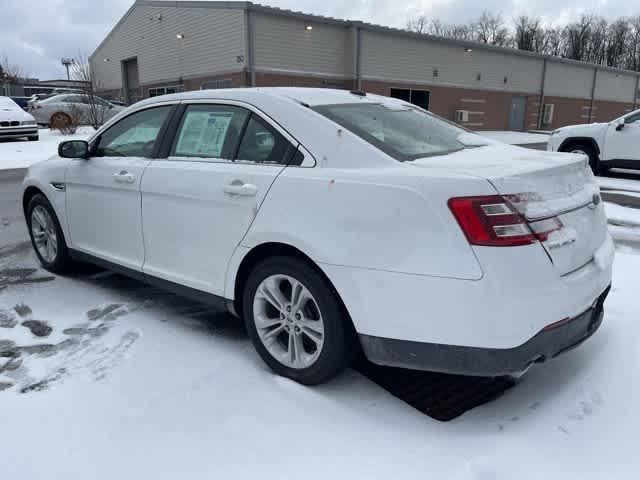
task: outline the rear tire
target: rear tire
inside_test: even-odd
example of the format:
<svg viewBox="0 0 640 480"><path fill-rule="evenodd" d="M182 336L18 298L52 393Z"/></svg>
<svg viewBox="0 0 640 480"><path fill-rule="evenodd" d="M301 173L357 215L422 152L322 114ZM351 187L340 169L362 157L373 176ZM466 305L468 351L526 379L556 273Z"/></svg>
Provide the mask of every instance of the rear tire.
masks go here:
<svg viewBox="0 0 640 480"><path fill-rule="evenodd" d="M292 257L272 257L258 264L250 274L243 292L243 314L246 327L253 344L262 359L275 373L305 385L314 385L322 383L341 373L349 364L354 350L351 332L348 326L349 320L335 291L318 272L302 260Z"/></svg>
<svg viewBox="0 0 640 480"><path fill-rule="evenodd" d="M589 159L589 164L592 170L595 175L599 175L602 171L600 164L599 156L593 146L587 143L583 143L573 143L566 145L568 146L563 147L562 151L566 152L586 155Z"/></svg>
<svg viewBox="0 0 640 480"><path fill-rule="evenodd" d="M45 269L58 274L67 272L70 270L72 263L64 235L54 210L50 203L44 195L40 194L36 194L30 200L27 208L26 215L27 224L33 248L40 262Z"/></svg>

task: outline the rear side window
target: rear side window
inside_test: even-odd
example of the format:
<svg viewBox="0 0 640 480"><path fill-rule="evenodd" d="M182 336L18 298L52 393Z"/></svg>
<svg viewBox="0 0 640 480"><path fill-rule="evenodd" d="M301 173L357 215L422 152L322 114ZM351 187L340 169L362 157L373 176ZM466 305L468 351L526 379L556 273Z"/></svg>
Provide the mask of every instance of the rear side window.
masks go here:
<svg viewBox="0 0 640 480"><path fill-rule="evenodd" d="M189 105L184 112L170 155L179 159L188 159L192 161L213 161L222 159L240 162L275 164L286 164L294 152L294 147L277 131L257 115L241 107L225 105Z"/></svg>
<svg viewBox="0 0 640 480"><path fill-rule="evenodd" d="M245 161L259 163L285 164L290 153L289 149L290 145L283 136L269 126L258 117L256 115L252 115L245 131L237 156L237 161Z"/></svg>
<svg viewBox="0 0 640 480"><path fill-rule="evenodd" d="M189 105L185 111L172 149L171 156L206 160L207 159L221 159L234 160L242 132L249 117L249 112L241 108L233 106Z"/></svg>

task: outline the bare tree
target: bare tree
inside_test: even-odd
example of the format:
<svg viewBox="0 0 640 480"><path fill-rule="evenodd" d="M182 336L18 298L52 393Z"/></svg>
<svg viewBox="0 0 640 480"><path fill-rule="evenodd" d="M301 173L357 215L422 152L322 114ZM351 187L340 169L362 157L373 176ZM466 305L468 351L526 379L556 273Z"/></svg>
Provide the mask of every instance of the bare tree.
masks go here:
<svg viewBox="0 0 640 480"><path fill-rule="evenodd" d="M626 46L626 52L624 64L625 67L632 70L640 71L640 15L629 19L629 24L630 30L627 37Z"/></svg>
<svg viewBox="0 0 640 480"><path fill-rule="evenodd" d="M564 34L566 36L567 46L566 56L571 59L578 60L586 60L590 39L591 39L592 27L594 20L592 16L582 15L578 21L570 24L565 27Z"/></svg>
<svg viewBox="0 0 640 480"><path fill-rule="evenodd" d="M24 73L22 69L19 65L11 63L7 55L5 53L0 59L0 85L2 86L3 94L8 95L10 94L10 90L9 86L13 84L17 84L21 78L24 78Z"/></svg>
<svg viewBox="0 0 640 480"><path fill-rule="evenodd" d="M71 75L73 79L84 83L82 87L85 101L87 102L86 117L85 121L96 130L105 122L107 111L111 108L110 104L99 97L96 93L99 87L92 74L92 69L87 55L83 53L79 53L71 66Z"/></svg>
<svg viewBox="0 0 640 480"><path fill-rule="evenodd" d="M406 26L407 30L422 34L427 32L429 23L427 18L424 14L414 19L409 19Z"/></svg>
<svg viewBox="0 0 640 480"><path fill-rule="evenodd" d="M510 37L509 32L500 13L493 15L485 9L478 21L474 23L474 28L476 35L476 40L482 43L500 46L507 46L510 42Z"/></svg>
<svg viewBox="0 0 640 480"><path fill-rule="evenodd" d="M610 24L607 30L607 41L605 55L606 64L609 66L624 68L628 57L628 51L627 53L630 33L630 25L627 19L617 19L614 23Z"/></svg>
<svg viewBox="0 0 640 480"><path fill-rule="evenodd" d="M544 43L544 31L542 26L542 22L540 18L533 18L526 16L521 16L516 18L514 22L515 32L514 40L517 49L535 52L540 52Z"/></svg>

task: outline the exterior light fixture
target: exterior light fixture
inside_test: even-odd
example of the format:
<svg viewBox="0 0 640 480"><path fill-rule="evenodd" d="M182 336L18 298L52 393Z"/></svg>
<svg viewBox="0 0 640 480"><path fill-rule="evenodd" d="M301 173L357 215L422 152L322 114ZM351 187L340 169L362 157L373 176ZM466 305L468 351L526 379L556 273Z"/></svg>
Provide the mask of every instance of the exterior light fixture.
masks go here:
<svg viewBox="0 0 640 480"><path fill-rule="evenodd" d="M307 31L311 31L313 30L313 26L309 24L305 25L305 30Z"/></svg>
<svg viewBox="0 0 640 480"><path fill-rule="evenodd" d="M464 49L464 52L467 53L471 53L473 51L472 48L467 47L467 48Z"/></svg>
<svg viewBox="0 0 640 480"><path fill-rule="evenodd" d="M108 58L104 58L103 62L104 60L104 62L108 62L111 60Z"/></svg>
<svg viewBox="0 0 640 480"><path fill-rule="evenodd" d="M177 39L184 39L185 37L186 36L182 33L178 33L176 36Z"/></svg>

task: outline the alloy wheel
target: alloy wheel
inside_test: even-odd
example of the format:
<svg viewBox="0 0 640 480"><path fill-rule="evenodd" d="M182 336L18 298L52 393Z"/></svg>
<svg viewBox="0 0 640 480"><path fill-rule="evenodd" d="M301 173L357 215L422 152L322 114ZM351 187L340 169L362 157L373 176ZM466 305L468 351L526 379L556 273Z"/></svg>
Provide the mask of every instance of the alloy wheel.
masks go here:
<svg viewBox="0 0 640 480"><path fill-rule="evenodd" d="M260 340L271 356L287 367L295 369L303 369L311 367L317 360L321 353L324 342L324 324L321 312L317 302L308 289L299 281L289 275L272 275L263 280L258 287L253 300L253 318Z"/></svg>
<svg viewBox="0 0 640 480"><path fill-rule="evenodd" d="M31 216L31 230L36 249L42 258L48 263L54 263L58 252L58 241L53 220L49 212L42 205L37 205L33 210Z"/></svg>

